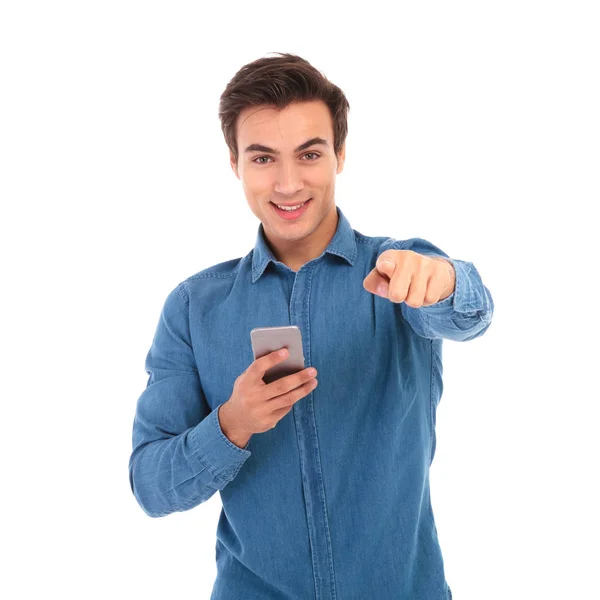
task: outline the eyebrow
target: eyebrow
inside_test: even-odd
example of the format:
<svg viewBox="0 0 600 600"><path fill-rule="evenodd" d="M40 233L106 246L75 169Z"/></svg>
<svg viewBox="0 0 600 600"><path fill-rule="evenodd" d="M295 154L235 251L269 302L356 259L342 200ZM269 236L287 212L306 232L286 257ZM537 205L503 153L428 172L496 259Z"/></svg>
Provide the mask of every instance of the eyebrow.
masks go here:
<svg viewBox="0 0 600 600"><path fill-rule="evenodd" d="M329 147L326 140L320 137L315 137L308 140L296 148L294 152L299 152L311 146L319 144ZM270 153L278 155L281 151L276 150L260 144L252 144L245 148L245 153L250 152L257 151Z"/></svg>

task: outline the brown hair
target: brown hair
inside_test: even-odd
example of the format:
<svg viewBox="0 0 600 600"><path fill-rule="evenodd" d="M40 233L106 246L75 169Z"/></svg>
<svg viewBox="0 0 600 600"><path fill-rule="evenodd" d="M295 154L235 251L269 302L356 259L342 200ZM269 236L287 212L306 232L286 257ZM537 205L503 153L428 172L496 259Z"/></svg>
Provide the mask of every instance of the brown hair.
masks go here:
<svg viewBox="0 0 600 600"><path fill-rule="evenodd" d="M335 154L339 155L347 135L347 114L349 110L349 102L340 88L329 81L322 73L301 57L291 53L274 53L280 56L260 58L243 66L228 83L220 98L218 117L221 121L221 128L227 144L237 164L238 154L236 135L237 117L243 109L250 106L273 105L278 109L284 109L289 103L317 100L322 100L327 106L331 114L333 125Z"/></svg>

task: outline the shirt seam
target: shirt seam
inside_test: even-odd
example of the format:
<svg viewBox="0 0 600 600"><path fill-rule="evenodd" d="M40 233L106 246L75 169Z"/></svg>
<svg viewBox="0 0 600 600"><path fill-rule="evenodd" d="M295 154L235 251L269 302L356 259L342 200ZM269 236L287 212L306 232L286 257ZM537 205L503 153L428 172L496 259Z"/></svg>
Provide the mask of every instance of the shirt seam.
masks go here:
<svg viewBox="0 0 600 600"><path fill-rule="evenodd" d="M433 417L434 403L434 347L433 349L434 340L430 340L430 396L429 401L430 431L429 445L430 455L430 465L433 459L433 445L434 423Z"/></svg>

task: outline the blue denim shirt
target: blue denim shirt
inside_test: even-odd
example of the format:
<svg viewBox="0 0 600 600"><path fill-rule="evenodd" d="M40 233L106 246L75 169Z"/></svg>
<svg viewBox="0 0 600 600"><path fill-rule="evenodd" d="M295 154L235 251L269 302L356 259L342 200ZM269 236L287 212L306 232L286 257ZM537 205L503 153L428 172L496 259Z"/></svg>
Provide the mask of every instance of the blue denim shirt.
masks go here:
<svg viewBox="0 0 600 600"><path fill-rule="evenodd" d="M149 379L138 400L133 425L133 451L129 460L130 487L141 508L153 518L196 507L219 492L223 504L216 535L216 576L210 600L316 599L321 600L451 600L430 500L429 469L436 448L436 410L442 394L442 340L467 341L482 335L490 325L495 304L473 263L452 258L457 282L453 295L433 305L417 308L366 292L362 284L382 252L389 249L409 249L426 255L449 256L430 242L417 237L405 240L366 236L353 229L338 206L337 231L324 252L295 272L275 258L266 243L261 222L254 248L247 255L206 268L178 284L166 298L145 364ZM295 404L273 429L252 436L244 449L232 443L221 430L217 408L230 398L236 378L254 361L249 332L256 327L296 325L301 329L306 367L317 367L319 386Z"/></svg>

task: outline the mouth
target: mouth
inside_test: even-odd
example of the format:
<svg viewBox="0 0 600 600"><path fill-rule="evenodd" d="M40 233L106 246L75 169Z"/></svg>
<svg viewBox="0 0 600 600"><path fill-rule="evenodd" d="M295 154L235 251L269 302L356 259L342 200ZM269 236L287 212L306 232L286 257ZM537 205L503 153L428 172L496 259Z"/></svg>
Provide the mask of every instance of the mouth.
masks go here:
<svg viewBox="0 0 600 600"><path fill-rule="evenodd" d="M287 210L278 208L276 204L272 202L271 203L274 208L276 213L281 217L286 220L295 220L301 217L306 211L312 200L312 197L301 206L295 210Z"/></svg>

